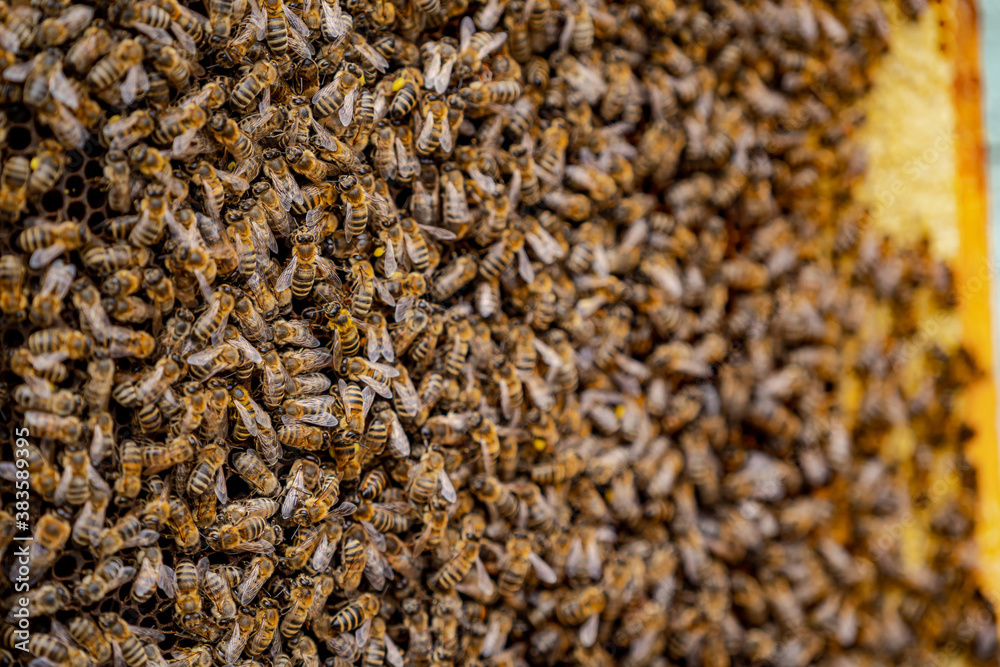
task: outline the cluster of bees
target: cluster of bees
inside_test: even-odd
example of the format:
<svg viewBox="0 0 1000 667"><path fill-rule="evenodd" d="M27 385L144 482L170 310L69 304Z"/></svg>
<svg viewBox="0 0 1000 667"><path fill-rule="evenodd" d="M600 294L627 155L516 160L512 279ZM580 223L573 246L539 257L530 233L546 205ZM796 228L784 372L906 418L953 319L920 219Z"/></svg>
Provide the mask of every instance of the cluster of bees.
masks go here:
<svg viewBox="0 0 1000 667"><path fill-rule="evenodd" d="M849 194L865 163L852 139L871 68L887 45L888 20L876 0L638 0L632 4L592 0L210 0L191 8L176 0L128 0L0 2L0 116L5 139L30 126L30 145L6 149L0 177L0 317L3 421L29 429L26 457L33 494L28 654L17 649L13 624L0 627L2 660L51 667L122 664L132 667L407 665L920 665L997 660L993 610L976 590L971 532L976 480L961 451L969 430L955 417L958 389L978 371L963 351L908 347L928 309L952 306L950 274L921 247L899 249L872 232ZM61 189L82 153L102 160L92 184L101 215L84 220L48 212L42 200ZM14 612L14 502L6 485L0 517L0 593ZM914 563L903 537L917 524L932 534ZM904 462L891 454L905 428L917 442ZM16 479L12 437L0 456L3 478ZM954 489L931 493L943 465ZM901 11L916 16L923 3L908 0ZM924 368L915 384L902 369ZM880 312L888 331L871 329Z"/></svg>

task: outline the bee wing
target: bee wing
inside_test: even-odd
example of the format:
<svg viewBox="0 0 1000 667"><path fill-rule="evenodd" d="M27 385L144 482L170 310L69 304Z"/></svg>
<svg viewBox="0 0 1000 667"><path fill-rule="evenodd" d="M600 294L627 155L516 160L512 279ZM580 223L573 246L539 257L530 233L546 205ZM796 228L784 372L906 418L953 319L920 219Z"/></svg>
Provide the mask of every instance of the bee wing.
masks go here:
<svg viewBox="0 0 1000 667"><path fill-rule="evenodd" d="M389 444L393 454L399 458L407 458L410 454L411 448L409 439L395 411L392 410L390 418L390 431ZM396 385L397 393L401 393L399 385ZM418 400L415 395L414 393L414 400Z"/></svg>
<svg viewBox="0 0 1000 667"><path fill-rule="evenodd" d="M247 180L233 173L220 169L215 169L216 173L221 181L240 193L242 193L249 189L250 185Z"/></svg>
<svg viewBox="0 0 1000 667"><path fill-rule="evenodd" d="M299 418L301 422L323 427L335 427L339 424L339 420L332 413L326 412L321 412L314 415L305 415Z"/></svg>
<svg viewBox="0 0 1000 667"><path fill-rule="evenodd" d="M216 478L216 482L214 490L218 501L223 504L228 503L228 491L226 483L225 475L221 467L217 472Z"/></svg>
<svg viewBox="0 0 1000 667"><path fill-rule="evenodd" d="M113 653L113 657L114 667L128 667L125 661L120 647L117 641L112 640L111 643Z"/></svg>
<svg viewBox="0 0 1000 667"><path fill-rule="evenodd" d="M144 23L138 22L133 27L139 32L145 35L155 41L166 46L172 46L173 40L169 32L162 28L155 27Z"/></svg>
<svg viewBox="0 0 1000 667"><path fill-rule="evenodd" d="M423 73L426 90L435 89L437 78L440 76L442 63L440 48L432 48L431 55L426 64Z"/></svg>
<svg viewBox="0 0 1000 667"><path fill-rule="evenodd" d="M507 32L500 32L498 33L494 33L491 39L477 51L477 56L481 59L487 56L503 46L507 40Z"/></svg>
<svg viewBox="0 0 1000 667"><path fill-rule="evenodd" d="M98 490L106 497L110 495L110 488L107 483L89 461L87 463L87 472L88 480L92 488ZM95 429L95 432L99 432L99 429Z"/></svg>
<svg viewBox="0 0 1000 667"><path fill-rule="evenodd" d="M457 59L457 55L452 53L442 65L441 70L436 79L435 84L435 91L442 95L446 91L451 79L453 67Z"/></svg>
<svg viewBox="0 0 1000 667"><path fill-rule="evenodd" d="M498 386L500 395L501 409L503 414L506 419L511 420L513 415L513 411L511 403L511 394L509 386L506 381L502 379L498 381Z"/></svg>
<svg viewBox="0 0 1000 667"><path fill-rule="evenodd" d="M287 519L293 515L300 499L304 497L307 492L303 485L304 471L300 468L289 482L284 500L281 507L281 514L282 518Z"/></svg>
<svg viewBox="0 0 1000 667"><path fill-rule="evenodd" d="M120 90L123 102L127 105L131 105L138 98L139 94L149 90L149 83L148 76L143 65L140 63L130 67L121 86Z"/></svg>
<svg viewBox="0 0 1000 667"><path fill-rule="evenodd" d="M580 628L579 634L581 645L587 648L593 646L597 639L600 622L600 614L593 614L588 618Z"/></svg>
<svg viewBox="0 0 1000 667"><path fill-rule="evenodd" d="M390 335L387 328L383 325L380 329L380 334L382 339L381 350L382 357L389 363L393 363L395 360L395 354L391 336Z"/></svg>
<svg viewBox="0 0 1000 667"><path fill-rule="evenodd" d="M35 66L34 60L30 60L25 62L14 64L4 69L3 74L3 78L8 81L22 83L26 80L29 74L34 70Z"/></svg>
<svg viewBox="0 0 1000 667"><path fill-rule="evenodd" d="M361 413L362 422L365 420L369 412L374 401L374 392L368 387L362 388L362 409Z"/></svg>
<svg viewBox="0 0 1000 667"><path fill-rule="evenodd" d="M4 26L0 26L0 48L15 54L20 51L20 41L16 34Z"/></svg>
<svg viewBox="0 0 1000 667"><path fill-rule="evenodd" d="M186 360L189 365L202 366L210 362L224 350L224 346L211 346L206 349L190 355Z"/></svg>
<svg viewBox="0 0 1000 667"><path fill-rule="evenodd" d="M241 628L240 622L235 622L230 636L223 646L223 654L226 658L226 663L233 664L242 652L248 637L244 637Z"/></svg>
<svg viewBox="0 0 1000 667"><path fill-rule="evenodd" d="M601 578L603 571L603 565L599 546L596 539L589 539L584 546L584 556L587 572L591 578L596 581Z"/></svg>
<svg viewBox="0 0 1000 667"><path fill-rule="evenodd" d="M274 546L272 543L265 540L260 540L241 544L235 551L263 554L274 553Z"/></svg>
<svg viewBox="0 0 1000 667"><path fill-rule="evenodd" d="M314 56L315 52L313 48L307 40L298 30L288 30L288 46L299 56L303 58L310 58ZM287 16L295 16L286 4L285 9Z"/></svg>
<svg viewBox="0 0 1000 667"><path fill-rule="evenodd" d="M404 655L400 649L391 638L386 633L383 637L386 649L386 659L392 667L403 667L405 663Z"/></svg>
<svg viewBox="0 0 1000 667"><path fill-rule="evenodd" d="M553 585L557 582L558 578L556 573L549 564L545 562L542 558L533 552L529 553L529 560L539 580L546 584Z"/></svg>
<svg viewBox="0 0 1000 667"><path fill-rule="evenodd" d="M518 274L529 284L533 283L535 278L535 273L529 257L522 247L517 253L518 261Z"/></svg>
<svg viewBox="0 0 1000 667"><path fill-rule="evenodd" d="M417 140L418 143L425 143L430 140L434 127L434 119L432 111L428 109L422 124Z"/></svg>
<svg viewBox="0 0 1000 667"><path fill-rule="evenodd" d="M507 187L507 194L510 210L516 210L519 202L521 192L522 180L521 174L518 169L514 169Z"/></svg>
<svg viewBox="0 0 1000 667"><path fill-rule="evenodd" d="M354 116L354 111L356 103L360 93L360 86L354 86L344 97L344 101L339 111L338 116L341 125L346 127L350 125Z"/></svg>
<svg viewBox="0 0 1000 667"><path fill-rule="evenodd" d="M392 393L389 386L373 378L366 375L360 375L358 379L373 389L376 393L384 398L391 399L392 397Z"/></svg>
<svg viewBox="0 0 1000 667"><path fill-rule="evenodd" d="M385 244L385 253L383 257L384 265L384 272L387 278L391 276L398 270L398 266L395 254L394 245L391 240L387 236L387 240Z"/></svg>
<svg viewBox="0 0 1000 667"><path fill-rule="evenodd" d="M416 298L412 296L403 296L396 304L394 312L394 318L396 322L400 322L406 315L414 305Z"/></svg>
<svg viewBox="0 0 1000 667"><path fill-rule="evenodd" d="M357 50L368 62L372 67L380 73L387 71L389 67L389 61L381 53L371 46L358 35L354 45Z"/></svg>
<svg viewBox="0 0 1000 667"><path fill-rule="evenodd" d="M185 31L177 22L171 21L170 29L180 48L185 54L193 54L197 52L197 46L195 41L190 34Z"/></svg>
<svg viewBox="0 0 1000 667"><path fill-rule="evenodd" d="M53 497L56 506L64 504L69 486L74 476L72 469L68 465L63 471Z"/></svg>
<svg viewBox="0 0 1000 667"><path fill-rule="evenodd" d="M258 109L261 114L265 114L271 107L271 91L269 86L263 88L258 105Z"/></svg>
<svg viewBox="0 0 1000 667"><path fill-rule="evenodd" d="M535 338L533 342L533 346L542 358L542 359L549 367L557 367L561 366L563 362L562 358L558 352L538 338Z"/></svg>
<svg viewBox="0 0 1000 667"><path fill-rule="evenodd" d="M440 148L446 153L450 153L453 148L453 140L450 123L446 114L442 121L442 127L440 141Z"/></svg>
<svg viewBox="0 0 1000 667"><path fill-rule="evenodd" d="M156 530L150 529L145 529L131 539L124 542L123 547L124 549L149 546L156 543L160 536ZM127 581L135 572L135 568L124 568L133 570L128 577L121 582Z"/></svg>
<svg viewBox="0 0 1000 667"><path fill-rule="evenodd" d="M324 36L331 42L337 41L342 39L346 36L348 27L343 20L343 13L338 2L329 2L326 0L319 0L321 12L321 26Z"/></svg>
<svg viewBox="0 0 1000 667"><path fill-rule="evenodd" d="M252 436L257 436L259 432L255 421L248 411L239 401L233 400L232 404L236 409L245 427Z"/></svg>
<svg viewBox="0 0 1000 667"><path fill-rule="evenodd" d="M165 595L170 598L174 598L176 594L176 574L172 568L166 565L161 563L157 576L156 584Z"/></svg>
<svg viewBox="0 0 1000 667"><path fill-rule="evenodd" d="M79 107L79 100L75 89L63 72L62 67L60 66L54 69L48 81L49 91L52 97L66 106L75 110Z"/></svg>
<svg viewBox="0 0 1000 667"><path fill-rule="evenodd" d="M362 521L361 524L366 534L371 541L373 546L379 551L384 552L386 548L385 536L375 528L370 522ZM369 558L369 562L373 559Z"/></svg>
<svg viewBox="0 0 1000 667"><path fill-rule="evenodd" d="M441 494L444 499L450 503L454 503L457 502L457 494L449 475L443 468L438 474L441 487Z"/></svg>
<svg viewBox="0 0 1000 667"><path fill-rule="evenodd" d="M543 263L550 264L557 260L562 258L565 254L562 248L553 236L539 224L532 230L525 234L526 241L530 244L535 254Z"/></svg>
<svg viewBox="0 0 1000 667"><path fill-rule="evenodd" d="M107 442L103 430L99 424L95 424L89 452L92 461L94 465L99 465L104 459L108 452ZM103 477L101 481L103 482Z"/></svg>
<svg viewBox="0 0 1000 667"><path fill-rule="evenodd" d="M30 268L35 269L43 269L67 250L61 243L55 243L49 246L35 250L30 257L29 264Z"/></svg>
<svg viewBox="0 0 1000 667"><path fill-rule="evenodd" d="M293 202L304 204L305 202L302 192L298 185L290 174L281 175L266 168L265 168L271 180L277 196L284 210L289 211Z"/></svg>
<svg viewBox="0 0 1000 667"><path fill-rule="evenodd" d="M463 51L469 47L470 40L477 30L474 22L471 17L465 15L460 24L460 33L459 48Z"/></svg>
<svg viewBox="0 0 1000 667"><path fill-rule="evenodd" d="M419 229L429 236L433 238L445 241L451 241L457 239L457 235L451 231L443 228L427 225L418 225Z"/></svg>
<svg viewBox="0 0 1000 667"><path fill-rule="evenodd" d="M355 632L355 637L357 645L362 648L366 645L369 640L371 632L372 620L370 617L364 621L357 629Z"/></svg>
<svg viewBox="0 0 1000 667"><path fill-rule="evenodd" d="M67 353L63 351L57 351L57 352L35 355L32 360L32 365L35 370L40 371L45 371L50 369L69 358Z"/></svg>
<svg viewBox="0 0 1000 667"><path fill-rule="evenodd" d="M295 270L297 266L298 258L297 254L293 252L288 264L288 265L279 276L275 286L275 292L281 292L287 289L291 286Z"/></svg>
<svg viewBox="0 0 1000 667"><path fill-rule="evenodd" d="M263 585L264 581L260 574L260 563L254 563L251 567L249 571L242 576L235 592L241 604L245 606L249 604L257 594Z"/></svg>
<svg viewBox="0 0 1000 667"><path fill-rule="evenodd" d="M76 274L76 269L74 265L65 263L60 260L56 260L47 269L40 291L43 295L53 295L64 297L68 291Z"/></svg>
<svg viewBox="0 0 1000 667"><path fill-rule="evenodd" d="M259 351L250 344L242 335L237 332L235 338L228 340L231 345L243 351L245 360L249 361L255 365L260 365L263 361Z"/></svg>
<svg viewBox="0 0 1000 667"><path fill-rule="evenodd" d="M374 286L381 300L387 305L391 306L395 305L395 299L381 281L373 277L372 280Z"/></svg>
<svg viewBox="0 0 1000 667"><path fill-rule="evenodd" d="M353 515L357 510L357 506L353 503L346 501L342 503L335 509L330 512L331 516L338 517L347 517Z"/></svg>
<svg viewBox="0 0 1000 667"><path fill-rule="evenodd" d="M336 265L330 260L324 257L317 256L315 260L315 264L321 275L332 283L338 289L342 289L343 285L342 280L336 272Z"/></svg>
<svg viewBox="0 0 1000 667"><path fill-rule="evenodd" d="M310 561L310 567L316 571L321 572L329 566L336 551L337 546L337 542L331 542L328 537L326 531L322 531L319 543L312 555Z"/></svg>
<svg viewBox="0 0 1000 667"><path fill-rule="evenodd" d="M266 34L266 14L260 4L255 0L249 0L250 12L250 23L253 27L257 41L264 41Z"/></svg>

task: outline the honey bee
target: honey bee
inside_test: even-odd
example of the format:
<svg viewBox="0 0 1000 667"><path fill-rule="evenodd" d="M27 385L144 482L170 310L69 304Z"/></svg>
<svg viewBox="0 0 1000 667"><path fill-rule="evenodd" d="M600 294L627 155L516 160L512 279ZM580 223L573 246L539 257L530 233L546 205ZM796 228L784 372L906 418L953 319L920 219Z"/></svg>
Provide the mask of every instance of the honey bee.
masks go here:
<svg viewBox="0 0 1000 667"><path fill-rule="evenodd" d="M234 592L241 605L248 605L256 597L275 569L275 561L268 555L256 555L248 564L245 571L241 576L239 584Z"/></svg>
<svg viewBox="0 0 1000 667"><path fill-rule="evenodd" d="M278 78L278 72L276 64L272 61L257 61L245 77L239 80L233 88L230 98L231 105L236 109L241 111L247 109L256 97L263 92L266 98L269 99L270 93L270 86L274 85ZM264 103L264 107L269 106Z"/></svg>
<svg viewBox="0 0 1000 667"><path fill-rule="evenodd" d="M301 574L296 580L289 593L290 603L290 608L281 621L278 632L284 637L291 637L295 635L305 622L312 604L314 594L312 578Z"/></svg>
<svg viewBox="0 0 1000 667"><path fill-rule="evenodd" d="M0 296L0 310L6 315L17 321L23 320L28 314L28 293L26 289L26 268L20 255L12 254L0 256L0 287L4 288ZM60 262L58 266L66 266ZM36 301L41 299L36 296Z"/></svg>
<svg viewBox="0 0 1000 667"><path fill-rule="evenodd" d="M175 575L173 569L163 563L162 553L158 547L152 546L141 552L140 564L130 591L130 598L137 602L144 602L150 598L157 587L168 597L174 597L175 591Z"/></svg>
<svg viewBox="0 0 1000 667"><path fill-rule="evenodd" d="M266 496L273 496L279 488L277 479L257 453L251 450L246 450L235 457L232 463L235 471L251 486L260 493Z"/></svg>

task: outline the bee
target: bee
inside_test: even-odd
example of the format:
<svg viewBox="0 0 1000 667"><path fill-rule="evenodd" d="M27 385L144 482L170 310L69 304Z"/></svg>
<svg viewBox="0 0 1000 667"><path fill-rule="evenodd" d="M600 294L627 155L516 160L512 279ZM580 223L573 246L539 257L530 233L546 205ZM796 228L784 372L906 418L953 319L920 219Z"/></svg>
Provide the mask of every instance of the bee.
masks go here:
<svg viewBox="0 0 1000 667"><path fill-rule="evenodd" d="M352 63L347 63L342 70L338 72L332 81L318 90L311 99L315 116L322 118L337 113L340 124L345 127L349 126L354 116L354 111L364 76L359 67Z"/></svg>
<svg viewBox="0 0 1000 667"><path fill-rule="evenodd" d="M272 61L257 61L247 75L240 79L233 88L230 98L230 103L235 109L242 111L248 108L255 98L263 92L268 98L270 88L278 79L278 72L276 64Z"/></svg>
<svg viewBox="0 0 1000 667"><path fill-rule="evenodd" d="M169 522L173 529L175 543L182 552L194 552L200 544L200 534L190 509L184 501L177 497L171 497L169 501Z"/></svg>
<svg viewBox="0 0 1000 667"><path fill-rule="evenodd" d="M78 644L86 650L96 664L105 664L111 661L112 655L112 647L90 614L79 614L69 620L65 630L68 635ZM52 628L55 632L55 624Z"/></svg>
<svg viewBox="0 0 1000 667"><path fill-rule="evenodd" d="M301 628L305 622L312 604L314 594L312 578L301 574L296 580L289 593L290 607L282 619L279 628L280 634L286 638L294 636Z"/></svg>
<svg viewBox="0 0 1000 667"><path fill-rule="evenodd" d="M497 583L497 590L501 596L510 597L517 594L522 588L529 570L533 569L539 580L547 584L556 584L557 576L554 570L539 556L535 553L527 536L521 533L515 533L507 540L505 561L498 576Z"/></svg>
<svg viewBox="0 0 1000 667"><path fill-rule="evenodd" d="M11 222L18 218L27 206L28 182L30 175L30 163L28 159L22 156L13 156L6 161L0 174L0 218ZM55 225L43 223L22 233L19 239L22 249L28 250L20 239L30 239L39 245L45 239L43 229L52 235L52 241L46 245L50 245L55 242ZM39 259L34 262L40 266L31 265L33 269L42 266ZM73 223L64 223L70 225Z"/></svg>
<svg viewBox="0 0 1000 667"><path fill-rule="evenodd" d="M215 618L224 620L236 618L237 608L229 583L219 574L209 569L204 575L200 583L206 597L212 605L212 613Z"/></svg>
<svg viewBox="0 0 1000 667"><path fill-rule="evenodd" d="M67 160L64 149L59 142L52 140L43 140L39 145L37 153L31 160L29 164L32 171L27 183L29 193L37 195L52 190L63 175Z"/></svg>
<svg viewBox="0 0 1000 667"><path fill-rule="evenodd" d="M125 566L121 559L117 557L107 558L97 565L93 571L84 575L74 590L74 597L81 603L85 605L93 604L134 577L136 573L136 568L129 566Z"/></svg>
<svg viewBox="0 0 1000 667"><path fill-rule="evenodd" d="M157 587L168 597L173 598L175 594L175 575L173 569L164 564L161 550L157 547L151 546L140 552L140 564L130 591L130 598L136 602L141 603L149 599Z"/></svg>
<svg viewBox="0 0 1000 667"><path fill-rule="evenodd" d="M412 475L406 490L407 495L410 501L417 504L426 504L434 494L440 490L441 495L447 502L452 503L457 502L457 494L449 476L444 467L445 463L444 458L440 452L431 449L424 454Z"/></svg>
<svg viewBox="0 0 1000 667"><path fill-rule="evenodd" d="M268 468L258 454L252 450L247 450L237 455L233 461L233 469L252 487L258 492L266 496L273 496L280 488L276 477Z"/></svg>
<svg viewBox="0 0 1000 667"><path fill-rule="evenodd" d="M491 507L505 519L512 522L519 516L520 506L518 498L507 486L494 477L483 475L478 475L470 481L470 488L477 498Z"/></svg>
<svg viewBox="0 0 1000 667"><path fill-rule="evenodd" d="M270 646L275 634L280 618L277 602L270 598L265 598L260 601L260 606L254 618L254 627L246 647L247 654L253 656L260 656Z"/></svg>
<svg viewBox="0 0 1000 667"><path fill-rule="evenodd" d="M439 148L447 153L451 152L453 145L453 138L451 134L451 127L448 121L448 108L444 100L438 94L430 93L422 97L419 117L422 121L414 146L416 153L421 156L429 156L436 152Z"/></svg>
<svg viewBox="0 0 1000 667"><path fill-rule="evenodd" d="M205 568L196 566L190 559L182 558L175 565L175 593L174 604L175 614L184 626L202 621L202 600L199 591L200 581Z"/></svg>
<svg viewBox="0 0 1000 667"><path fill-rule="evenodd" d="M382 363L370 362L360 357L353 357L343 360L341 372L347 374L350 380L354 382L360 382L371 388L375 393L386 398L392 398L390 383L394 378L399 377L400 373L396 368Z"/></svg>
<svg viewBox="0 0 1000 667"><path fill-rule="evenodd" d="M29 618L45 615L53 616L59 611L68 607L73 601L67 588L59 583L47 583L34 590L30 591L25 597L28 603L20 605L26 609ZM16 622L14 615L8 614L6 620L10 622Z"/></svg>
<svg viewBox="0 0 1000 667"><path fill-rule="evenodd" d="M130 39L120 40L110 53L94 65L87 75L87 83L95 90L103 90L107 89L128 73L126 80L121 89L122 99L126 104L131 104L136 98L142 86L141 82L145 77L145 72L141 63L144 56L144 49L138 41ZM142 73L133 75L133 71Z"/></svg>
<svg viewBox="0 0 1000 667"><path fill-rule="evenodd" d="M429 580L430 585L436 590L443 592L447 592L453 589L455 585L462 581L479 559L480 544L478 540L463 540L461 545L457 549L457 553L440 568Z"/></svg>
<svg viewBox="0 0 1000 667"><path fill-rule="evenodd" d="M27 271L21 255L17 254L7 254L0 257L0 303L0 311L16 321L22 321L28 314L28 292L26 288L26 279ZM47 272L55 272L58 276L59 268L55 269L51 267L66 267L63 262L51 265ZM41 302L42 297L38 295L35 300ZM70 264L69 269L75 273L75 269ZM61 309L61 300L56 303ZM43 293L45 288L43 283Z"/></svg>
<svg viewBox="0 0 1000 667"><path fill-rule="evenodd" d="M234 592L241 605L248 605L258 594L275 570L275 560L269 555L257 555L252 558L240 578L239 583Z"/></svg>
<svg viewBox="0 0 1000 667"><path fill-rule="evenodd" d="M331 618L331 628L337 632L347 632L358 629L361 636L368 636L372 622L381 607L380 599L371 593L364 593L341 609Z"/></svg>
<svg viewBox="0 0 1000 667"><path fill-rule="evenodd" d="M467 255L460 255L450 264L441 270L431 287L431 294L435 300L443 301L448 299L471 282L478 272L478 265L475 259Z"/></svg>

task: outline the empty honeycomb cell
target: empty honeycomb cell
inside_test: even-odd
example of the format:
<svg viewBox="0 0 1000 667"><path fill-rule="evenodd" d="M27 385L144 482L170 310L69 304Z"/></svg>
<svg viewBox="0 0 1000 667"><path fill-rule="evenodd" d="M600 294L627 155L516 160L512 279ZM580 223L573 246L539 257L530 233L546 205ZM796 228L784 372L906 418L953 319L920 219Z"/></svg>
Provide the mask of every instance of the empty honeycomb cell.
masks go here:
<svg viewBox="0 0 1000 667"><path fill-rule="evenodd" d="M87 207L82 201L71 201L66 208L66 214L68 219L73 220L82 220L86 218L87 212Z"/></svg>
<svg viewBox="0 0 1000 667"><path fill-rule="evenodd" d="M11 150L17 151L21 151L27 148L32 142L32 135L30 131L23 127L12 127L7 134L7 143Z"/></svg>
<svg viewBox="0 0 1000 667"><path fill-rule="evenodd" d="M58 189L53 189L43 195L41 202L42 207L46 212L54 213L62 209L64 201L63 200L63 193Z"/></svg>
<svg viewBox="0 0 1000 667"><path fill-rule="evenodd" d="M95 179L101 177L103 174L103 168L99 160L95 160L88 160L84 166L84 176L88 179Z"/></svg>
<svg viewBox="0 0 1000 667"><path fill-rule="evenodd" d="M79 553L74 551L65 555L59 559L53 567L53 573L56 578L63 580L72 578L77 576L81 570L84 561Z"/></svg>
<svg viewBox="0 0 1000 667"><path fill-rule="evenodd" d="M91 209L96 209L102 207L106 201L106 195L102 190L95 188L88 188L86 194L86 202ZM91 214L90 218L93 218L95 214Z"/></svg>
<svg viewBox="0 0 1000 667"><path fill-rule="evenodd" d="M79 175L74 175L67 178L65 182L64 189L67 195L71 198L77 198L84 192L84 181Z"/></svg>

